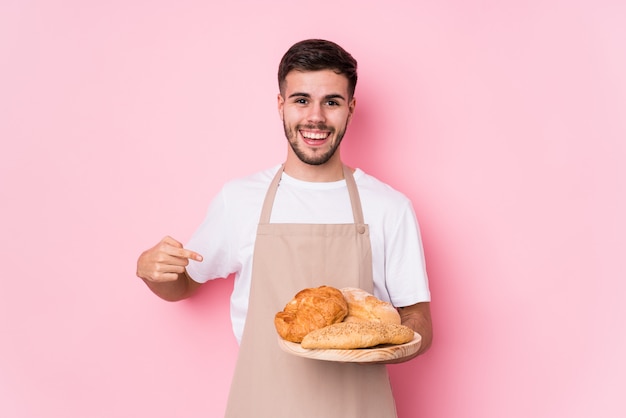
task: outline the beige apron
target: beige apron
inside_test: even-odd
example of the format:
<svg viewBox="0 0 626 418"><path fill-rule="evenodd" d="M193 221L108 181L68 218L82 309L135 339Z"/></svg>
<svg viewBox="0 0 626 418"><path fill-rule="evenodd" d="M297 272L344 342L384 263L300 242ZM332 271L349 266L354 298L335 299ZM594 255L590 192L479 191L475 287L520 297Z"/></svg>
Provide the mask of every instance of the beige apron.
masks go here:
<svg viewBox="0 0 626 418"><path fill-rule="evenodd" d="M357 287L373 292L371 249L368 226L364 223L358 191L351 171L344 166L344 175L350 196L355 224L270 224L271 210L283 170L282 166L272 182L266 196L257 232L254 254L249 308L227 406L226 417L233 418L314 418L381 418L396 417L395 405L385 365L364 365L307 359L285 353L279 348L273 318L302 288L330 285L336 287Z"/></svg>

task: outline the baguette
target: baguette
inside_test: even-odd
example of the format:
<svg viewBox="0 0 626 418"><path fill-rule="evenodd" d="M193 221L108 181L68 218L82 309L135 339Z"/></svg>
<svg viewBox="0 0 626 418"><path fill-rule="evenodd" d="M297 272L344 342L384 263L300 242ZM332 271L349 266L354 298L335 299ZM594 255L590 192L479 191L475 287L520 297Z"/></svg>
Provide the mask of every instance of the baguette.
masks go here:
<svg viewBox="0 0 626 418"><path fill-rule="evenodd" d="M302 340L301 344L302 348L311 349L353 349L373 347L382 344L403 344L411 341L414 337L414 332L411 328L397 324L391 324L369 321L371 322L342 322L333 324L320 329L315 330L307 334Z"/></svg>

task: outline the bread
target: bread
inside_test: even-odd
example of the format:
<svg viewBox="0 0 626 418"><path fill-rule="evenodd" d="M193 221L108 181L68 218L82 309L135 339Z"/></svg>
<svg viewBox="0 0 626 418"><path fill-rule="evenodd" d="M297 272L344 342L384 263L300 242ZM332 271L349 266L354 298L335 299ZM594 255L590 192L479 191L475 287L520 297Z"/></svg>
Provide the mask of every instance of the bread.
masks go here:
<svg viewBox="0 0 626 418"><path fill-rule="evenodd" d="M341 291L348 305L348 314L343 322L358 322L371 321L383 323L401 324L401 318L394 306L387 302L380 300L362 289L354 288L342 288Z"/></svg>
<svg viewBox="0 0 626 418"><path fill-rule="evenodd" d="M301 342L303 337L312 331L316 330L341 321L344 319L348 312L348 306L341 291L333 287L327 286L321 286L317 288L310 288L304 289L297 293L293 299L285 306L284 310L276 314L274 320L275 327L279 335L285 340L298 343Z"/></svg>
<svg viewBox="0 0 626 418"><path fill-rule="evenodd" d="M373 347L382 344L403 344L411 341L414 337L414 331L406 326L395 324L389 324L377 322L342 322L333 324L311 332L304 337L301 343L302 348L311 349L353 349Z"/></svg>

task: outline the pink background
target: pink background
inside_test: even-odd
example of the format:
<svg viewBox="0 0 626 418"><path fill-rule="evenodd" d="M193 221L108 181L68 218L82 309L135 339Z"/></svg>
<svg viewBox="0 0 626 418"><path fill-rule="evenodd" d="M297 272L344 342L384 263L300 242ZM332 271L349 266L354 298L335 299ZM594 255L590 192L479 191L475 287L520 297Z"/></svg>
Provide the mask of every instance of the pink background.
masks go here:
<svg viewBox="0 0 626 418"><path fill-rule="evenodd" d="M421 223L432 292L435 341L429 353L412 362L390 368L401 418L626 417L625 307L626 193L626 8L622 1L365 1L269 2L3 0L0 6L0 86L1 190L0 417L40 417L219 417L223 412L237 349L230 327L227 306L232 280L216 280L190 301L173 304L156 299L134 275L137 255L168 233L185 242L201 220L210 200L224 181L281 162L287 147L276 111L276 68L281 55L292 43L311 36L335 40L354 54L360 65L357 112L344 146L344 159L393 185L412 199Z"/></svg>

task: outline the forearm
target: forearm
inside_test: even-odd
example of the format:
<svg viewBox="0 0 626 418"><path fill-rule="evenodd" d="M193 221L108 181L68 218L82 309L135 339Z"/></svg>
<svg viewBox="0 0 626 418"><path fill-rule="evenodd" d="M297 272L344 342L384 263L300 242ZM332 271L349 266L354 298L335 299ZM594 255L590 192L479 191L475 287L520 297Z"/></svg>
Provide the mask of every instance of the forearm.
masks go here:
<svg viewBox="0 0 626 418"><path fill-rule="evenodd" d="M178 274L178 278L173 281L158 282L147 280L143 278L142 279L153 293L162 299L169 301L178 301L189 297L193 294L200 284L192 280L185 271L185 272Z"/></svg>
<svg viewBox="0 0 626 418"><path fill-rule="evenodd" d="M421 354L430 348L433 336L430 306L430 302L422 302L411 306L399 308L402 324L409 327L419 334L422 338L420 348L417 354Z"/></svg>

